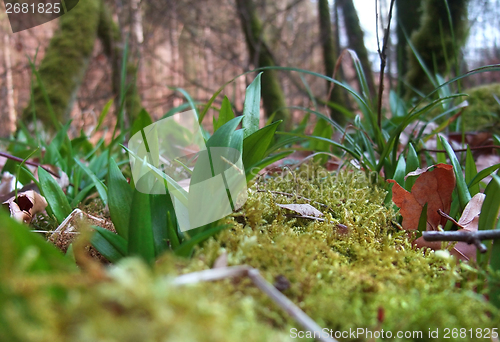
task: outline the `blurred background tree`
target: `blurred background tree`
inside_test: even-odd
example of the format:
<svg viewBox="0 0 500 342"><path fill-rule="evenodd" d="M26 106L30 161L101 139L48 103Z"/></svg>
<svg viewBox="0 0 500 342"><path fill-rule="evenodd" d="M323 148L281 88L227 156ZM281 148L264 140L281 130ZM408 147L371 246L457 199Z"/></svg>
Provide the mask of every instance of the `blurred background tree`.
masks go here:
<svg viewBox="0 0 500 342"><path fill-rule="evenodd" d="M99 113L110 99L115 99L114 115L120 107L120 98L125 90L125 112L131 121L144 106L157 120L169 110L186 102L183 94L175 89L184 88L200 106L224 83L243 73L260 66L291 66L332 76L335 64L345 48L354 49L361 61L372 93L377 86L378 62L375 27L375 6L358 0L276 0L211 0L202 2L191 0L151 0L140 2L136 0L87 0L80 2L74 10L58 19L35 28L11 34L6 15L1 16L0 34L9 38L0 40L0 102L7 104L0 109L0 121L4 136L12 132L12 113L22 113L28 124L31 117L30 100L31 75L27 56L33 59L38 49L36 65L48 90L57 119L63 121L72 117L75 134L81 130L90 131L96 124ZM500 61L498 0L448 0L448 9L442 0L397 0L394 30L391 34L386 90L396 86L398 80L424 92L428 89L426 77L401 33L404 29L432 73L439 72L445 77L454 74L460 66L463 70ZM285 119L285 127L290 128L303 117L304 112L286 109L291 106L313 107L331 102L345 107L345 92L335 86L329 98L329 84L314 76L274 70L264 72L262 86L263 108L261 125L275 111L275 119ZM242 114L244 91L255 74L239 77L222 91L231 100L236 114ZM335 78L359 90L355 73L348 55L344 55ZM48 125L52 125L39 87L34 83L34 99L38 117ZM465 80L462 84L464 88L499 81L498 73L488 73ZM379 0L379 38L387 22L388 0ZM328 113L340 123L347 123L343 115L330 108ZM126 41L129 48L127 61L121 60ZM109 115L106 122L111 125L117 116ZM215 108L221 104L219 97L214 103ZM208 123L213 113L210 109Z"/></svg>

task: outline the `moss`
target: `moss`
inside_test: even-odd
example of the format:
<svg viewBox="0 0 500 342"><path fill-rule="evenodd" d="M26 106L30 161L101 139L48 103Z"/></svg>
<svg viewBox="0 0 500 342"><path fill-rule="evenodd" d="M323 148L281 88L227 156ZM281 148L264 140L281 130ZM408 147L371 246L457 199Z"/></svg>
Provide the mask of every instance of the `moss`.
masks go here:
<svg viewBox="0 0 500 342"><path fill-rule="evenodd" d="M459 48L464 45L467 34L467 6L468 0L445 1L441 0L423 0L423 14L421 18L420 28L412 34L411 40L415 49L418 53L425 66L429 69L432 75L436 74L447 75L456 67L455 62L455 58ZM427 76L421 66L415 55L408 45L409 67L406 77L408 83L413 87L425 92L432 90L432 86Z"/></svg>
<svg viewBox="0 0 500 342"><path fill-rule="evenodd" d="M395 211L384 206L385 191L373 184L364 173L344 171L333 177L317 166L303 165L300 170L267 177L249 187L249 197L242 210L225 219L232 227L205 242L190 260L176 258L169 254L164 255L152 270L134 259L126 259L109 270L110 279L105 282L92 280L85 274L47 278L22 276L10 277L0 285L0 299L5 292L8 299L0 308L0 327L2 314L18 340L85 341L93 340L154 341L235 341L243 336L250 341L291 340L289 329L299 326L247 279L231 279L182 287L169 286L168 278L179 274L210 268L221 253L226 251L229 265L246 264L257 268L270 283L286 278L290 286L282 292L323 327L341 331L359 328L389 331L422 331L425 341L429 330L440 329L440 337L446 328L471 329L499 327L499 313L479 294L475 293L472 268L460 265L448 254L416 249L410 243L409 235L394 228ZM308 203L305 198L281 195L276 192L284 192L305 197L325 213L326 223L287 216L288 210L275 205L286 203ZM47 296L47 287L59 287L58 295ZM363 338L347 338L339 340L367 340ZM0 340L8 334L0 330ZM327 205L327 209L312 201Z"/></svg>
<svg viewBox="0 0 500 342"><path fill-rule="evenodd" d="M69 12L60 18L60 27L51 40L39 68L39 73L57 120L61 121L69 115L73 103L76 97L76 93L81 83L94 47L99 20L100 0L87 0L80 2ZM36 81L33 94L37 117L44 122L46 126L55 128L52 120L41 89ZM32 113L31 104L28 104L22 115L26 118L31 118Z"/></svg>
<svg viewBox="0 0 500 342"><path fill-rule="evenodd" d="M489 131L500 135L500 105L495 97L500 98L500 84L494 83L495 84L485 85L465 90L464 93L470 94L466 99L470 105L464 109L462 116L466 129L469 131Z"/></svg>

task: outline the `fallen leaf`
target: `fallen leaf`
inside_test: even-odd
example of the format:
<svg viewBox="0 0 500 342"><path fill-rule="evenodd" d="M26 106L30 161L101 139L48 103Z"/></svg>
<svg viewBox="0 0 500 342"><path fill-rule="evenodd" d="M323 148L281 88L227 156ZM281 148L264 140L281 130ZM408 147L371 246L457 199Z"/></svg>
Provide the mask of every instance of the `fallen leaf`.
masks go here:
<svg viewBox="0 0 500 342"><path fill-rule="evenodd" d="M34 214L41 212L47 207L47 203L45 199L39 194L33 190L29 190L18 194L17 198L13 197L6 201L1 204L9 209L11 216L18 221L26 223L30 223L32 218Z"/></svg>
<svg viewBox="0 0 500 342"><path fill-rule="evenodd" d="M447 220L437 213L439 208L444 212L449 212L451 204L451 196L456 182L452 165L444 164L437 164L424 169L419 169L406 176L419 175L412 188L410 193L403 188L394 180L387 180L391 183L395 183L392 189L393 195L393 202L400 208L400 212L403 217L402 225L405 230L417 230L419 221L423 207L427 202L427 230L437 230L439 225L444 226Z"/></svg>
<svg viewBox="0 0 500 342"><path fill-rule="evenodd" d="M318 210L314 207L309 204L276 204L280 207L288 209L293 211L301 215L305 216L309 216L318 217L323 216L323 213Z"/></svg>
<svg viewBox="0 0 500 342"><path fill-rule="evenodd" d="M458 222L458 223L463 229L458 230L458 232L465 231L473 232L478 230L479 217L481 212L481 210L485 197L484 193L478 193L472 198L466 206ZM475 245L464 242L457 242L450 252L454 256L461 260L476 260L477 249L476 249ZM437 251L442 248L442 243L439 241L427 241L420 237L414 242L417 247L427 247Z"/></svg>

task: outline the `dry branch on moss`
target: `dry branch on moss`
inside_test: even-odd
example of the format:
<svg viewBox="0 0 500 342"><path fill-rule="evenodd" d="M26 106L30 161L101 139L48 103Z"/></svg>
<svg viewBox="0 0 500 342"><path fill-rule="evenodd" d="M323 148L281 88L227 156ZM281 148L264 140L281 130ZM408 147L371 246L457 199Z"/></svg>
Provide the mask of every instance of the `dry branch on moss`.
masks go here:
<svg viewBox="0 0 500 342"><path fill-rule="evenodd" d="M480 241L485 240L495 240L500 239L500 230L484 230L482 231L429 231L423 232L423 238L427 241L456 241L465 242L469 244L474 244L478 248L481 253L487 253L487 247Z"/></svg>
<svg viewBox="0 0 500 342"><path fill-rule="evenodd" d="M308 331L317 332L322 331L322 328L298 307L277 289L263 278L257 269L244 265L242 266L237 266L211 269L182 275L174 279L173 283L176 285L195 284L204 281L212 281L236 277L241 277L245 276L250 278L254 284L274 301L279 306L298 322L302 327ZM337 342L335 338L325 337L321 333L317 340L327 342Z"/></svg>

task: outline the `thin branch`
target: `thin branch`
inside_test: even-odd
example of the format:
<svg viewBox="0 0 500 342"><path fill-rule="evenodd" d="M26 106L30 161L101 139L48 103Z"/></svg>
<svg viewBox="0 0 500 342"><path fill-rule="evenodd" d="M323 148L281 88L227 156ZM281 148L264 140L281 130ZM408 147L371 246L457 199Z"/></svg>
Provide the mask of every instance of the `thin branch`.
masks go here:
<svg viewBox="0 0 500 342"><path fill-rule="evenodd" d="M249 266L244 265L242 266L237 266L211 269L187 274L179 276L173 280L173 285L180 285L191 284L206 281L212 281L230 278L248 276L255 285L266 294L280 307L299 323L305 330L313 332L321 332L322 328L313 320L289 299L261 276L258 270ZM325 342L338 342L332 337L324 336L324 334L319 334L318 340Z"/></svg>
<svg viewBox="0 0 500 342"><path fill-rule="evenodd" d="M380 66L379 87L378 102L378 111L377 116L379 129L381 129L382 113L382 96L384 88L384 83L383 85L384 78L384 74L386 63L387 56L386 53L388 43L390 34L390 30L392 15L393 8L394 6L395 0L391 0L388 18L388 23L387 27L384 32L384 38L383 43L382 50L379 49L379 54L381 63ZM377 36L378 38L378 33Z"/></svg>
<svg viewBox="0 0 500 342"><path fill-rule="evenodd" d="M423 236L424 240L429 241L458 241L465 242L469 244L474 244L482 254L487 251L487 247L480 240L495 240L500 239L500 230L496 229L494 230L470 231L427 231L423 232Z"/></svg>
<svg viewBox="0 0 500 342"><path fill-rule="evenodd" d="M58 178L60 178L60 176L49 169L45 167L39 163L26 160L25 162L24 160L24 164L31 165L29 166L41 167L46 171L52 175ZM21 163L23 162L23 160L23 159L0 151L0 156L4 157L11 160Z"/></svg>

